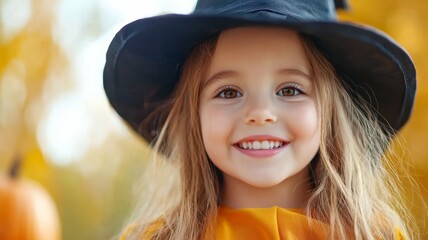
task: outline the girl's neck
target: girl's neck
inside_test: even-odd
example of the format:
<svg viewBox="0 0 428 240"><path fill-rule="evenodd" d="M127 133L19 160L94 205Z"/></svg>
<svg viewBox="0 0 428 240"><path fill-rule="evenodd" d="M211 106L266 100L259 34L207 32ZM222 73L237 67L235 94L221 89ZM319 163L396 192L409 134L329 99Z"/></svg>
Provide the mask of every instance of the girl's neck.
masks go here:
<svg viewBox="0 0 428 240"><path fill-rule="evenodd" d="M253 186L245 183L230 176L224 175L224 179L222 191L222 198L221 205L226 207L235 209L240 208L266 208L274 206L285 208L303 208L312 190L310 181L309 166L295 175L274 186L263 188Z"/></svg>

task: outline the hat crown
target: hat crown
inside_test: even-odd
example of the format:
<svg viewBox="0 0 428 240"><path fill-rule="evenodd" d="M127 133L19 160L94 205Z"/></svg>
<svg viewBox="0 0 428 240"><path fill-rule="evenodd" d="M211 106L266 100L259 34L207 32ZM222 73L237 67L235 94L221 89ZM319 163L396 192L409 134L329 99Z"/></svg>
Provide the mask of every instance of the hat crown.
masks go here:
<svg viewBox="0 0 428 240"><path fill-rule="evenodd" d="M271 12L294 18L300 20L336 20L336 7L340 8L343 1L333 0L198 0L194 13L197 14L202 14L241 15L263 11Z"/></svg>

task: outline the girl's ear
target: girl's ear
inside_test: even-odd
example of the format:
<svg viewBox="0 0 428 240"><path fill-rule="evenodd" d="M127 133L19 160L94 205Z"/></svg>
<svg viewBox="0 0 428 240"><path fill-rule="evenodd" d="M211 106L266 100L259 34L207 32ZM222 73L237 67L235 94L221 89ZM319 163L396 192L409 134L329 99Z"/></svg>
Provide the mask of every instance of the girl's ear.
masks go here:
<svg viewBox="0 0 428 240"><path fill-rule="evenodd" d="M347 0L334 0L335 5L336 9L337 10L341 9L342 10L348 10L349 8L349 6Z"/></svg>

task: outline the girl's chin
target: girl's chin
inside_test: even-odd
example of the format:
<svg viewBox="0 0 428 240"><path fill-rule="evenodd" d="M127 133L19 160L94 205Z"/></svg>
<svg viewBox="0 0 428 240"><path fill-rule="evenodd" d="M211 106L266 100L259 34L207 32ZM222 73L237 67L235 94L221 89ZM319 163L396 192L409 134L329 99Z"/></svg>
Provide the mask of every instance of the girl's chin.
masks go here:
<svg viewBox="0 0 428 240"><path fill-rule="evenodd" d="M288 179L288 177L278 177L274 178L271 174L270 177L266 177L266 175L262 173L260 177L255 176L258 174L255 174L251 176L247 178L240 178L236 180L238 180L243 184L247 185L247 187L251 187L259 189L267 189L275 187L279 185Z"/></svg>

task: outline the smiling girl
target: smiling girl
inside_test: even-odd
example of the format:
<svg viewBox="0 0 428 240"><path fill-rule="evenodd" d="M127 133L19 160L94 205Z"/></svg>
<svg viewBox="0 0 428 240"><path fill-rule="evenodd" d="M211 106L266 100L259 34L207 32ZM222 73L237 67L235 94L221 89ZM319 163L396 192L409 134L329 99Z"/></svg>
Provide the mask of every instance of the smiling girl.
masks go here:
<svg viewBox="0 0 428 240"><path fill-rule="evenodd" d="M300 208L310 192L309 175L309 164L317 152L320 144L320 123L317 114L314 84L310 76L310 66L298 33L287 29L275 28L248 27L226 30L220 35L202 88L199 100L199 113L202 139L207 155L214 165L221 170L223 176L222 205L232 208L264 208L274 206L280 206L286 208Z"/></svg>
<svg viewBox="0 0 428 240"><path fill-rule="evenodd" d="M140 20L128 25L117 34L109 49L104 76L105 90L112 105L123 118L153 146L153 156L146 175L148 180L141 208L135 212L131 227L127 227L121 239L409 239L414 237L400 214L403 209L398 200L393 176L387 172L384 163L391 139L410 117L415 91L415 71L409 56L387 36L374 30L336 21L333 1L287 0L253 1L199 0L195 12L189 15L166 15ZM336 0L336 6L343 5Z"/></svg>

